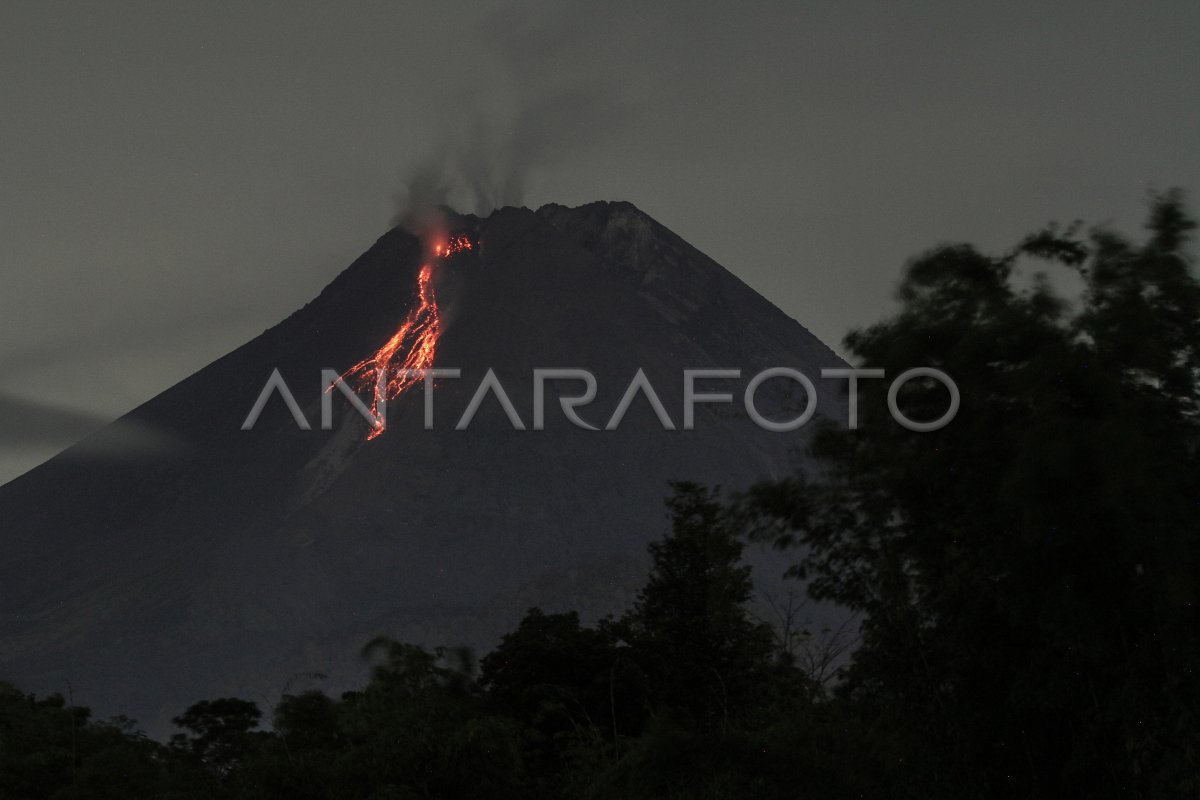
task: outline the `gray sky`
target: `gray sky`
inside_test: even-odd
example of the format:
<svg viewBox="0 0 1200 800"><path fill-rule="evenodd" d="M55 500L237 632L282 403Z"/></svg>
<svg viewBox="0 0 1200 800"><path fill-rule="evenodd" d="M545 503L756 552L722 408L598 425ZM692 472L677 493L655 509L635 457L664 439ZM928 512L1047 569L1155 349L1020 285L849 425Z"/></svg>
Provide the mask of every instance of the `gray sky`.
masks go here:
<svg viewBox="0 0 1200 800"><path fill-rule="evenodd" d="M1148 189L1200 189L1200 3L974 4L836 4L624 5L392 3L3 3L0 16L0 483L39 463L98 422L114 418L257 334L307 301L386 229L412 175L443 188L466 211L476 194L531 205L627 198L705 251L836 348L847 329L886 314L903 259L942 240L966 240L997 249L1047 221L1079 218L1136 231Z"/></svg>

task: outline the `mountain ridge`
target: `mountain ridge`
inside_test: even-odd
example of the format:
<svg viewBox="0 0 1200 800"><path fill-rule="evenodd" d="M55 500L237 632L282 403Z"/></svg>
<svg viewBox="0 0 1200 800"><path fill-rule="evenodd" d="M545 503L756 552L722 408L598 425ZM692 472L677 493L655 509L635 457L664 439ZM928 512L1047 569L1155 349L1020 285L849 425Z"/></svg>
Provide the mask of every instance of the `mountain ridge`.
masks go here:
<svg viewBox="0 0 1200 800"><path fill-rule="evenodd" d="M337 397L334 430L320 431L321 369L345 370L386 342L409 306L425 251L419 235L393 227L298 311L67 451L0 489L7 556L0 565L0 672L35 692L59 689L66 679L103 711L129 713L155 729L192 699L227 694L270 695L292 674L324 671L337 686L353 680L358 645L379 632L432 645L464 642L485 649L530 605L579 608L588 617L620 609L640 582L645 543L661 534L661 503L669 479L695 479L735 486L789 469L805 435L768 434L724 408L698 406L696 431L663 431L645 404L635 403L619 430L595 433L566 424L548 390L547 431L514 431L491 398L465 432L451 428L486 369L494 369L528 424L532 368L579 366L597 375L597 398L582 414L611 410L636 368L645 368L678 425L682 368L797 366L817 379L820 367L843 365L835 354L749 287L630 204L501 209L486 218L447 216L444 227L474 236L478 247L439 263L435 284L446 321L435 366L462 368L463 376L437 388L437 430L423 430L419 389L390 404L386 435L366 443L367 423ZM300 431L278 398L271 399L254 431L239 427L273 368L281 371L314 430ZM130 459L104 455L132 428L152 428L168 445ZM841 412L836 387L821 385L819 410L835 420Z"/></svg>

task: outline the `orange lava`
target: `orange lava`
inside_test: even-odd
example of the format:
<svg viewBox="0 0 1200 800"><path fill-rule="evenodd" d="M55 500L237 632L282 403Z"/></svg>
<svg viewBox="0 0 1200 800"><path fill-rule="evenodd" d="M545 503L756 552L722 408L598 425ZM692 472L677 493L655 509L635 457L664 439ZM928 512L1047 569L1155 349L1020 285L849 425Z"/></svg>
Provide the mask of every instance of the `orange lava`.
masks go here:
<svg viewBox="0 0 1200 800"><path fill-rule="evenodd" d="M406 370L424 370L432 367L438 341L442 331L437 302L432 285L432 264L426 263L421 267L418 277L418 304L410 310L402 324L387 342L371 356L355 365L340 376L340 380L348 381L356 392L371 391L373 395L371 410L377 421L367 438L371 440L381 435L386 429L386 423L380 419L380 409L386 403L422 381L420 377L407 373ZM459 252L473 249L473 243L464 235L453 235L445 242L436 244L433 249L434 255L442 259ZM380 383L381 370L386 377L386 383ZM332 384L326 391L333 390Z"/></svg>
<svg viewBox="0 0 1200 800"><path fill-rule="evenodd" d="M467 236L461 234L451 236L446 243L442 243L435 245L434 252L436 256L445 257L465 250L469 250L473 249L473 244Z"/></svg>

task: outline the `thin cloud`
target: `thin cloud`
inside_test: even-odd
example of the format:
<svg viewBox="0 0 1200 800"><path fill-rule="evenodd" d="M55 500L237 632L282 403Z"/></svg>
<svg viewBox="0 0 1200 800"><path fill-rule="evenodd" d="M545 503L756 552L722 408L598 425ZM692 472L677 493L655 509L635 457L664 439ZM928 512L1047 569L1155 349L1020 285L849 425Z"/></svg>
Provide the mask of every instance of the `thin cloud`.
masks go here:
<svg viewBox="0 0 1200 800"><path fill-rule="evenodd" d="M36 401L10 394L0 394L0 451L26 451L47 448L65 449L77 444L76 455L90 459L124 459L177 450L179 446L173 437L141 422L128 418L113 424L111 418L84 411ZM101 435L92 435L106 428Z"/></svg>
<svg viewBox="0 0 1200 800"><path fill-rule="evenodd" d="M65 408L38 402L8 394L0 394L0 447L67 446L92 433L112 420L86 411Z"/></svg>

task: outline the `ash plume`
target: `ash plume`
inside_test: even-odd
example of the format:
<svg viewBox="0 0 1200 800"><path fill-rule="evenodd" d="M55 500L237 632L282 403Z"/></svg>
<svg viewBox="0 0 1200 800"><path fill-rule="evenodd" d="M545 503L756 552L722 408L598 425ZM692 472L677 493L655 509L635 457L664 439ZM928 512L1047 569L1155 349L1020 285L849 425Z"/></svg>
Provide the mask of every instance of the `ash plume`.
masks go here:
<svg viewBox="0 0 1200 800"><path fill-rule="evenodd" d="M587 48L584 41L601 36L585 18L541 14L488 27L487 38L498 45L500 68L487 85L464 88L431 123L438 133L439 145L407 165L396 199L397 208L392 224L417 225L440 205L469 210L482 216L501 206L523 205L531 176L538 170L553 168L566 158L592 148L627 119L629 108L614 83L581 73L573 55Z"/></svg>

